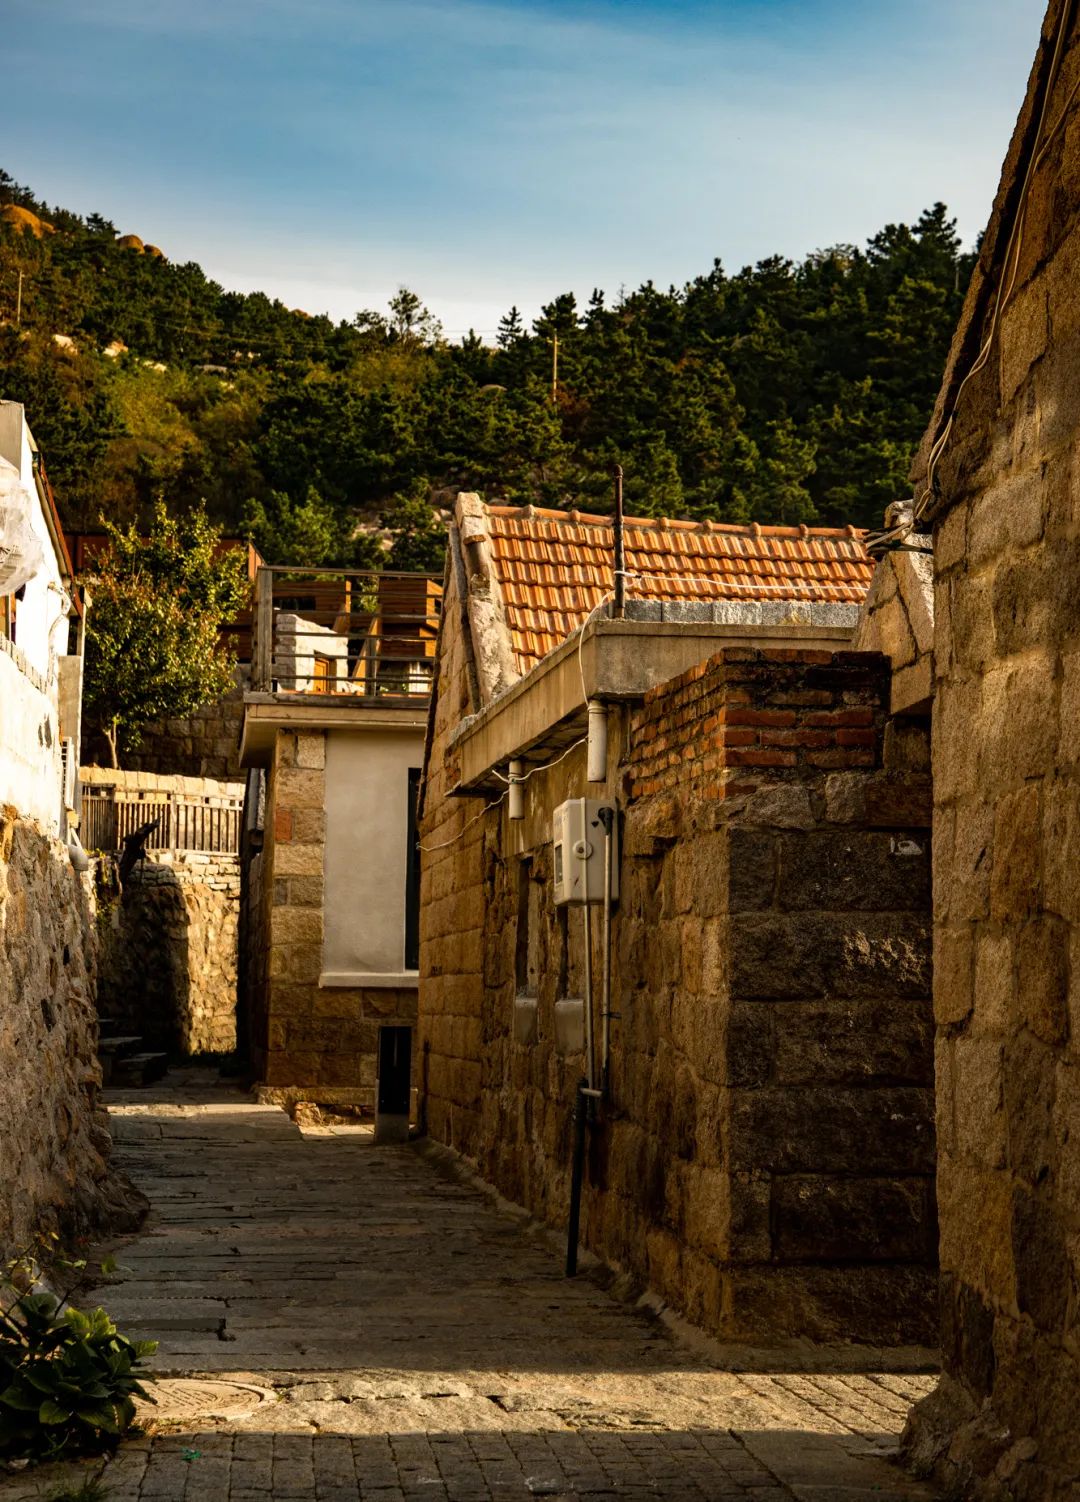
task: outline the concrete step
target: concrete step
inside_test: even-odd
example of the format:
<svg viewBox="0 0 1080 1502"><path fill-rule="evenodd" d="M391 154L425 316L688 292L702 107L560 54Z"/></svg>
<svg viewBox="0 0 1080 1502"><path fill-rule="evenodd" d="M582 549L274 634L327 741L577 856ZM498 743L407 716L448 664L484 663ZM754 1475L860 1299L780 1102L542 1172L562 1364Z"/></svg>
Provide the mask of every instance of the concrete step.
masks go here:
<svg viewBox="0 0 1080 1502"><path fill-rule="evenodd" d="M109 1083L115 1087L140 1087L148 1085L162 1078L167 1069L168 1057L165 1052L142 1052L128 1055L114 1059Z"/></svg>

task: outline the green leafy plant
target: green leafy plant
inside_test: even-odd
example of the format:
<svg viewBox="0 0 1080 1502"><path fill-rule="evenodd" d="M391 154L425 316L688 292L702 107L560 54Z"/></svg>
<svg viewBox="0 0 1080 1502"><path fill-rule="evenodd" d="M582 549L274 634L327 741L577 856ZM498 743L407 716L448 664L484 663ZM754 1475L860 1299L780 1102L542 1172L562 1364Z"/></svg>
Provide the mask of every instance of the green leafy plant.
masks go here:
<svg viewBox="0 0 1080 1502"><path fill-rule="evenodd" d="M136 1396L154 1401L141 1383L148 1378L138 1367L157 1349L157 1342L132 1342L122 1335L103 1309L84 1312L69 1305L69 1292L58 1294L43 1286L41 1266L36 1256L23 1253L8 1264L0 1281L0 1457L51 1460L70 1454L96 1453L111 1448L134 1425ZM77 1281L87 1263L53 1256L49 1268L51 1278L68 1273ZM103 1274L115 1270L115 1261L106 1258L101 1264Z"/></svg>
<svg viewBox="0 0 1080 1502"><path fill-rule="evenodd" d="M182 717L222 697L233 686L233 659L220 645L220 629L250 597L242 556L220 548L220 534L200 508L176 517L159 502L150 529L142 534L133 526L125 530L104 522L109 545L95 561L88 581L93 603L88 620L83 698L89 714L97 720L108 742L113 767L119 765L119 752L138 746L144 724L166 715Z"/></svg>

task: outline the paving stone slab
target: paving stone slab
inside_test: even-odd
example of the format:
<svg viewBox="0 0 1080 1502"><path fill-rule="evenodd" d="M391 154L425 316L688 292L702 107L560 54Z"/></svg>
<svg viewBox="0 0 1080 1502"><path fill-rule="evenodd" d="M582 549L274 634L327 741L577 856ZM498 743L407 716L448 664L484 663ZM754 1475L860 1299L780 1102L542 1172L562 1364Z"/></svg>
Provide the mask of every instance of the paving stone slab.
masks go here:
<svg viewBox="0 0 1080 1502"><path fill-rule="evenodd" d="M180 1072L142 1091L107 1092L118 1162L150 1197L154 1211L145 1233L114 1248L123 1268L98 1294L125 1327L160 1340L155 1369L168 1375L152 1434L98 1465L111 1502L482 1502L540 1496L565 1502L659 1498L676 1502L928 1502L932 1494L889 1460L910 1404L930 1390L934 1377L911 1372L925 1353L872 1369L873 1353L831 1354L820 1372L810 1352L787 1364L777 1353L712 1348L613 1298L588 1277L566 1281L548 1237L412 1147L376 1148L369 1132L301 1133L277 1107L254 1104L233 1086ZM40 1473L0 1478L0 1502L42 1502L57 1485Z"/></svg>

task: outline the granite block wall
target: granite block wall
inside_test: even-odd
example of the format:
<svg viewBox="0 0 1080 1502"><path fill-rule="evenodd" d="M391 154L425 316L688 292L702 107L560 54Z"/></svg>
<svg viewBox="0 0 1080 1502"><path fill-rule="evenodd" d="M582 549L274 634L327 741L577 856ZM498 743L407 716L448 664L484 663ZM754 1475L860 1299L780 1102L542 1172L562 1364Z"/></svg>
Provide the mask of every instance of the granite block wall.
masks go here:
<svg viewBox="0 0 1080 1502"><path fill-rule="evenodd" d="M109 881L112 863L99 863L105 881L97 903L100 945L98 1011L109 1031L141 1036L147 1046L180 1059L206 1053L231 1053L237 1045L236 1011L240 878L239 857L233 854L185 851L152 853L131 872L121 895Z"/></svg>
<svg viewBox="0 0 1080 1502"><path fill-rule="evenodd" d="M929 780L887 718L889 666L877 655L727 652L650 694L637 710L613 710L608 788L623 807L622 893L615 921L611 1097L590 1137L583 1222L585 1243L711 1331L729 1338L932 1342L936 1327L932 1023L929 1004ZM445 738L461 683L450 641L443 653L424 818L425 858L421 971L422 1105L429 1133L470 1157L500 1190L558 1226L566 1222L573 1094L585 1060L559 1046L555 1003L584 993L584 915L552 906L551 814L558 801L586 793L584 749L529 779L525 820L510 822L501 807L466 828L475 811L444 796L455 772ZM535 1004L535 1028L520 1042L513 1025L515 1007ZM593 975L600 975L599 923L594 924Z"/></svg>
<svg viewBox="0 0 1080 1502"><path fill-rule="evenodd" d="M1044 1502L1076 1496L1080 1483L1080 945L1080 386L1080 305L1075 292L1080 271L1080 139L1075 100L1080 71L1080 30L1074 14L1055 0L1047 14L1040 52L954 353L949 400L991 325L992 307L1059 35L1064 37L1062 62L1045 107L1060 122L1033 175L1012 294L1002 312L991 356L963 393L934 477L935 689L933 744L935 819L935 981L944 1378L937 1392L916 1410L909 1434L912 1456L959 1496ZM925 458L915 484L920 495L927 481Z"/></svg>

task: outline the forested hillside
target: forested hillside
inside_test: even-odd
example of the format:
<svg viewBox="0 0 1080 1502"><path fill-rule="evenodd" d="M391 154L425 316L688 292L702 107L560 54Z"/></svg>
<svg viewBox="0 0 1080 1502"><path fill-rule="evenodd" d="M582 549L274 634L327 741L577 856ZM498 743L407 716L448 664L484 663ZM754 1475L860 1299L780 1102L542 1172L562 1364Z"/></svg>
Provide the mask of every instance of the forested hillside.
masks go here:
<svg viewBox="0 0 1080 1502"><path fill-rule="evenodd" d="M612 462L624 463L629 512L705 519L877 524L886 503L906 492L909 459L928 417L970 269L944 205L934 205L914 225L888 225L863 248L837 246L795 263L777 257L729 275L719 263L682 288L642 287L578 305L571 293L554 297L530 328L509 309L495 348L474 337L447 343L417 297L403 289L385 314L362 310L349 324L287 308L264 295L226 292L193 263L179 265L95 215L85 220L47 204L0 172L0 331L0 395L26 403L69 525L91 528L101 513L117 521L140 519L160 495L176 510L205 499L211 516L231 532L250 531L272 558L310 563L375 560L374 541L358 524L382 521L398 533L393 561L407 567L432 555L428 502L461 487L523 503L609 510ZM558 388L552 396L553 340L558 337Z"/></svg>

